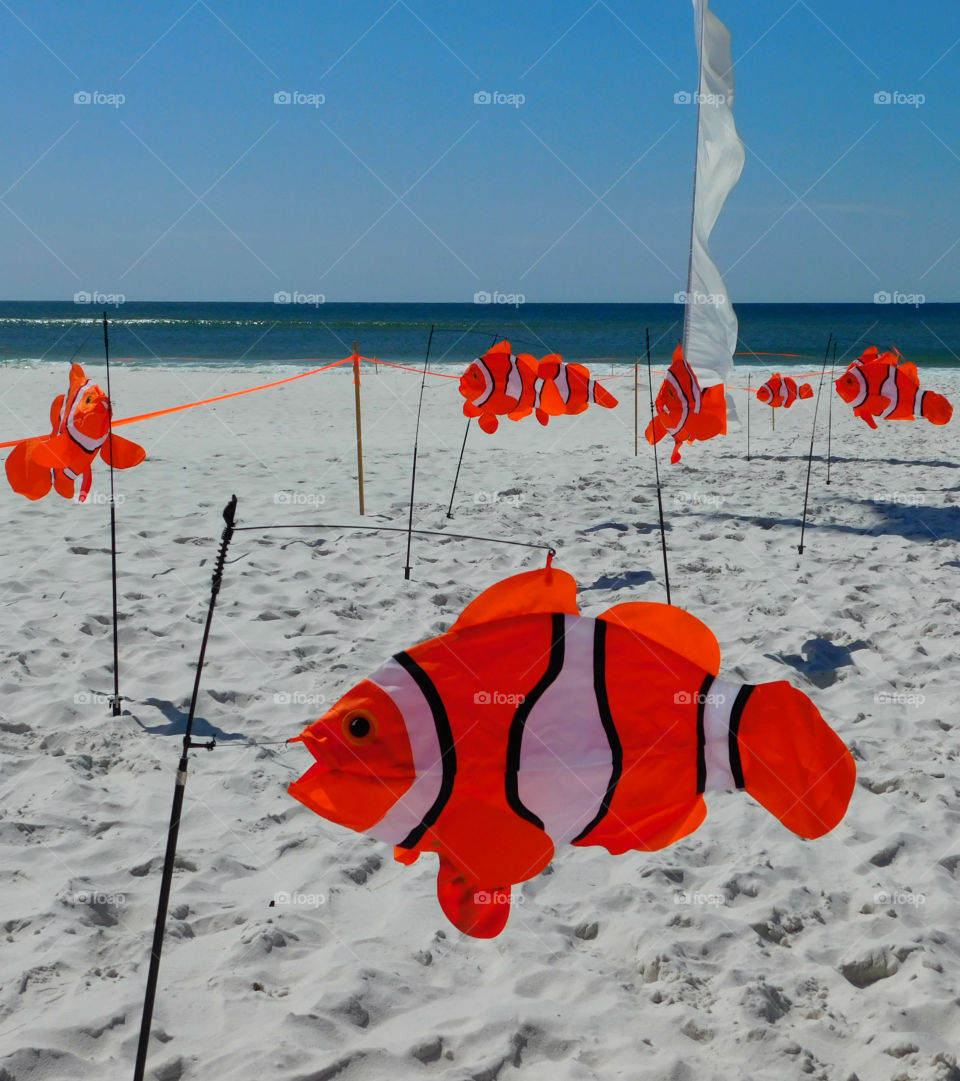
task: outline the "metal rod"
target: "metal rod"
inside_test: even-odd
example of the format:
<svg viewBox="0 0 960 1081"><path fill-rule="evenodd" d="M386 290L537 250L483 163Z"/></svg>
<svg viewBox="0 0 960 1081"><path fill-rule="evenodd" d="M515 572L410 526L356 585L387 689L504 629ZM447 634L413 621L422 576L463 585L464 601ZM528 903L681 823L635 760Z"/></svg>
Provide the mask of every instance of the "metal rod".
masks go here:
<svg viewBox="0 0 960 1081"><path fill-rule="evenodd" d="M119 688L118 603L116 532L116 507L114 481L113 433L112 428L113 404L110 375L109 343L107 311L102 316L105 355L108 409L108 433L107 440L109 457L110 497L111 568L112 590L114 692L110 700L111 716L121 715L121 700Z"/></svg>
<svg viewBox="0 0 960 1081"><path fill-rule="evenodd" d="M405 580L409 580L411 568L410 561L413 530L412 527L416 473L418 450L418 440L425 382L428 366L434 328L431 325L424 364L417 416L412 468L411 484L406 561L404 576Z"/></svg>
<svg viewBox="0 0 960 1081"><path fill-rule="evenodd" d="M659 520L667 604L671 604L671 597L665 528L657 450L656 444L654 441L652 445L654 459ZM652 367L650 345L649 328L646 332L646 352L650 400L651 422L655 417L654 401L652 386Z"/></svg>
<svg viewBox="0 0 960 1081"><path fill-rule="evenodd" d="M798 546L798 551L801 556L804 552L804 541L807 512L814 443L816 428L817 413L827 364L829 359L831 344L833 339L832 332L828 338L817 396L815 402L808 462L800 542Z"/></svg>
<svg viewBox="0 0 960 1081"><path fill-rule="evenodd" d="M355 397L356 435L357 447L358 481L359 515L364 516L364 486L361 415L360 380L360 363L358 349L358 344L355 340L353 344L353 357Z"/></svg>
<svg viewBox="0 0 960 1081"><path fill-rule="evenodd" d="M237 499L235 494L223 512L225 524L212 578L210 599L196 671L190 706L176 778L154 933L133 1081L143 1081L144 1077L167 913L172 884L172 879L187 776L189 749L202 746L211 751L215 745L215 740L199 744L192 741L192 732L201 677L214 609L220 588L226 555L233 534Z"/></svg>

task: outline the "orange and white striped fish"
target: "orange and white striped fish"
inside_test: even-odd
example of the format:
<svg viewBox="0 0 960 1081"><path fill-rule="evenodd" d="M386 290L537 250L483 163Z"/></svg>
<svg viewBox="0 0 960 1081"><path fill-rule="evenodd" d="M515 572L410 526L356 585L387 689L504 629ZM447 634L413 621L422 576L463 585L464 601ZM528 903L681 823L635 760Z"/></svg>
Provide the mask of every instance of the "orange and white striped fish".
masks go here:
<svg viewBox="0 0 960 1081"><path fill-rule="evenodd" d="M776 373L757 390L757 400L761 403L777 408L781 407L788 408L798 399L810 399L813 395L813 391L809 382L798 385L792 377L784 377L780 373Z"/></svg>
<svg viewBox="0 0 960 1081"><path fill-rule="evenodd" d="M577 363L564 363L559 353L544 357L540 362L538 368L539 387L535 407L537 418L541 424L547 425L550 416L575 415L584 412L591 403L607 408L614 408L619 404L617 399L591 376L588 367Z"/></svg>
<svg viewBox="0 0 960 1081"><path fill-rule="evenodd" d="M50 417L53 432L48 436L29 439L17 445L5 461L7 478L14 490L32 500L40 500L53 488L64 498L73 498L75 481L82 481L77 500L84 503L92 484L92 462L98 454L108 463L119 469L131 468L143 461L147 452L139 445L110 432L112 411L109 399L102 389L90 381L79 364L71 365L68 394L56 397L51 406Z"/></svg>
<svg viewBox="0 0 960 1081"><path fill-rule="evenodd" d="M672 362L658 393L655 404L656 414L646 429L646 440L654 445L669 434L675 441L670 463L680 462L680 447L682 443L708 439L726 433L727 413L723 384L701 389L697 376L684 357L681 342L674 351Z"/></svg>
<svg viewBox="0 0 960 1081"><path fill-rule="evenodd" d="M882 363L878 361L854 362L836 382L836 390L840 397L853 407L854 415L862 419L873 429L877 428L876 419L913 421L920 416L936 425L946 425L952 418L952 405L943 395L921 389L917 367L910 362Z"/></svg>
<svg viewBox="0 0 960 1081"><path fill-rule="evenodd" d="M538 875L554 857L557 845L603 846L612 854L660 849L695 831L706 817L705 791L744 789L799 837L816 839L841 821L855 785L853 757L807 696L783 680L754 686L719 678L720 648L709 628L684 610L653 603L623 603L594 618L580 616L573 576L550 566L502 580L474 599L446 633L397 654L297 736L316 761L289 789L290 794L324 818L393 846L396 860L410 865L425 851L439 855L437 893L442 910L458 929L474 937L494 937L507 923L513 885Z"/></svg>
<svg viewBox="0 0 960 1081"><path fill-rule="evenodd" d="M528 415L534 410L538 392L537 377L537 361L528 354L513 355L510 342L502 341L493 346L484 356L472 362L460 379L459 390L464 399L463 414L468 417L477 417L481 429L491 435L499 426L498 417L503 416L516 420Z"/></svg>

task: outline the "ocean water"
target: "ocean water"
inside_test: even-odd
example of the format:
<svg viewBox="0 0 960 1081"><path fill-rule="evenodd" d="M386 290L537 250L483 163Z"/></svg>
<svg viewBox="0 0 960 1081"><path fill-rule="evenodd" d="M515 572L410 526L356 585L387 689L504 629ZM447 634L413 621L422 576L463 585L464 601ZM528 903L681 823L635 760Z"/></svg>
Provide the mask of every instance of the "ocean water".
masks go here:
<svg viewBox="0 0 960 1081"><path fill-rule="evenodd" d="M461 365L484 352L497 339L508 338L516 350L540 356L557 351L567 360L623 365L645 355L646 331L649 327L654 362L664 365L681 333L683 308L674 304L562 304L258 303L128 302L108 307L111 360L132 365L301 365L348 356L356 340L362 355L403 364L422 364L431 332L430 363ZM960 304L890 304L743 304L736 307L740 323L739 365L811 369L822 365L828 334L838 342L838 359L851 360L869 345L894 346L919 366L960 367ZM0 355L5 363L19 364L62 360L103 361L102 307L68 302L0 302Z"/></svg>

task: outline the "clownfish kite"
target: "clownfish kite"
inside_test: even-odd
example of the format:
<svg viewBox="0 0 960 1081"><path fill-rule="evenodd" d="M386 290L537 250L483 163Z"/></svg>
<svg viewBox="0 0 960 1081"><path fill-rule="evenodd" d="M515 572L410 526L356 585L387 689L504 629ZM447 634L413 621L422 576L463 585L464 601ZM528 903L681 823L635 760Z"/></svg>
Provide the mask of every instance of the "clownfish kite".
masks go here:
<svg viewBox="0 0 960 1081"><path fill-rule="evenodd" d="M656 398L655 415L645 431L647 441L654 445L669 434L675 441L670 463L680 462L680 447L682 443L709 439L727 432L727 413L724 388L722 384L702 389L695 373L683 356L682 344L678 344L669 369Z"/></svg>
<svg viewBox="0 0 960 1081"><path fill-rule="evenodd" d="M783 407L790 408L798 398L803 400L813 398L813 391L809 382L798 385L792 377L783 377L780 373L776 373L757 390L757 401L775 408Z"/></svg>
<svg viewBox="0 0 960 1081"><path fill-rule="evenodd" d="M81 480L78 501L85 502L92 483L92 463L98 452L106 463L120 469L136 466L144 460L146 453L139 445L110 432L112 411L109 399L100 387L88 380L81 366L75 363L71 366L68 394L57 396L51 405L50 416L52 431L49 436L27 439L17 445L7 458L5 466L9 482L14 491L34 501L48 495L52 487L64 498L73 499L75 482Z"/></svg>
<svg viewBox="0 0 960 1081"><path fill-rule="evenodd" d="M519 421L534 412L540 424L547 425L551 416L580 414L592 403L613 409L618 403L617 399L591 377L588 368L579 364L565 364L558 354L549 355L539 362L529 354L513 355L509 341L502 341L493 346L484 356L472 362L460 379L459 390L464 399L463 414L468 417L477 417L481 429L491 435L498 429L500 415Z"/></svg>
<svg viewBox="0 0 960 1081"><path fill-rule="evenodd" d="M853 406L853 412L873 429L877 428L876 419L913 421L920 416L936 425L946 425L952 418L953 409L946 397L937 393L920 389L918 370L914 364L901 361L898 353L886 353L879 355L876 347L871 347L858 360L853 362L835 384L837 392L844 401Z"/></svg>
<svg viewBox="0 0 960 1081"><path fill-rule="evenodd" d="M502 580L474 599L445 634L397 654L298 736L316 762L288 791L323 818L395 846L395 859L410 865L425 851L439 854L437 893L442 910L456 927L472 937L495 937L508 921L512 885L538 875L554 857L556 844L601 845L613 854L660 849L695 831L705 818L704 791L744 789L801 838L818 838L840 823L852 794L856 771L852 756L809 699L784 680L751 687L719 679L720 650L712 631L686 611L656 603L622 603L595 619L579 615L574 577L551 567Z"/></svg>

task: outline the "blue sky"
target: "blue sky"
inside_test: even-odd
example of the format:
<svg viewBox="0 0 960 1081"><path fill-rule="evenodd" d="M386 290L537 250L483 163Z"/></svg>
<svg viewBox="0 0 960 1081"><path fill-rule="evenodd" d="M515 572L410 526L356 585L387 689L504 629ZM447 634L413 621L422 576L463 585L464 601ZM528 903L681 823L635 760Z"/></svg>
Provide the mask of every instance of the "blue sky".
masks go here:
<svg viewBox="0 0 960 1081"><path fill-rule="evenodd" d="M7 103L0 119L0 298L68 299L81 290L123 294L130 299L269 300L280 290L324 294L328 300L469 301L479 290L522 293L528 301L668 301L685 286L695 130L694 108L674 102L676 92L696 89L696 56L689 0L551 0L444 3L433 0L149 3L0 0L0 45ZM960 300L960 127L956 86L960 49L960 7L955 0L834 5L821 0L713 0L712 8L731 29L737 82L736 121L748 152L744 172L714 232L712 247L735 304L739 301L871 301L876 291L922 293L929 302ZM524 95L523 104L475 104L475 93ZM282 91L324 96L323 104L276 104ZM122 105L73 102L80 92L125 96ZM925 96L922 104L875 103L878 92Z"/></svg>

